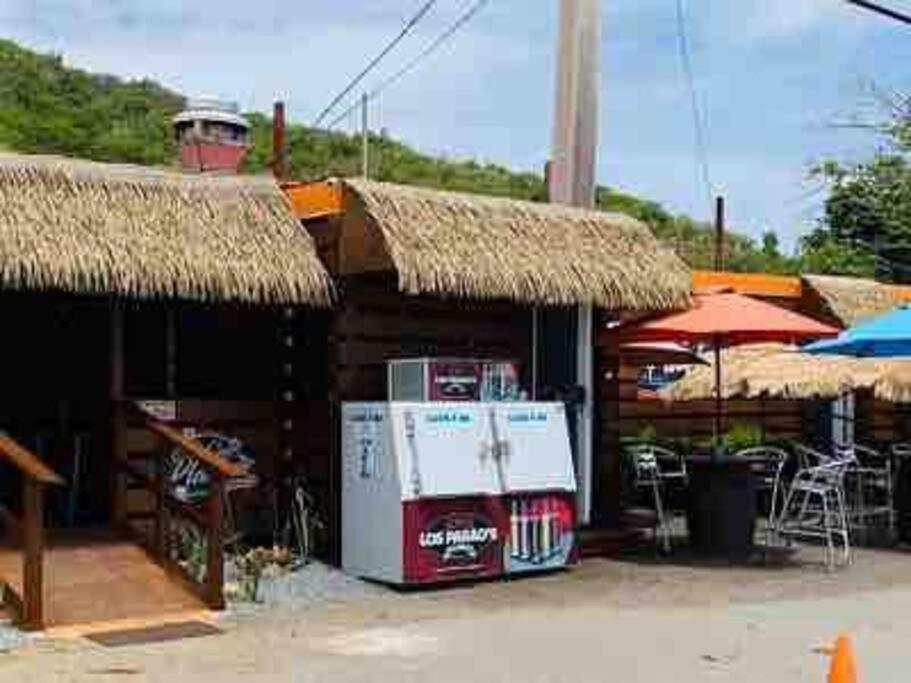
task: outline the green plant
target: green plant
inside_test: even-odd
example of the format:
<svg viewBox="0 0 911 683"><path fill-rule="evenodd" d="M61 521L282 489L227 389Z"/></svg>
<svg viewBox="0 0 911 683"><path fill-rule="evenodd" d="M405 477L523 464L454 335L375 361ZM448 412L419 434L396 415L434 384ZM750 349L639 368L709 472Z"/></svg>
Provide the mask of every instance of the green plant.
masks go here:
<svg viewBox="0 0 911 683"><path fill-rule="evenodd" d="M174 535L174 549L176 561L183 566L186 572L197 580L202 581L205 575L206 559L206 541L203 535L195 525L189 524L181 524L176 527Z"/></svg>
<svg viewBox="0 0 911 683"><path fill-rule="evenodd" d="M239 583L238 600L253 602L257 600L261 578L265 567L273 561L272 552L262 548L255 548L246 552L239 553L232 558L239 575Z"/></svg>
<svg viewBox="0 0 911 683"><path fill-rule="evenodd" d="M651 423L647 423L640 425L635 437L637 442L644 443L654 443L657 439L658 434L655 426Z"/></svg>
<svg viewBox="0 0 911 683"><path fill-rule="evenodd" d="M722 437L722 443L726 450L731 451L736 451L757 446L762 445L764 439L761 429L753 423L735 423L730 428Z"/></svg>

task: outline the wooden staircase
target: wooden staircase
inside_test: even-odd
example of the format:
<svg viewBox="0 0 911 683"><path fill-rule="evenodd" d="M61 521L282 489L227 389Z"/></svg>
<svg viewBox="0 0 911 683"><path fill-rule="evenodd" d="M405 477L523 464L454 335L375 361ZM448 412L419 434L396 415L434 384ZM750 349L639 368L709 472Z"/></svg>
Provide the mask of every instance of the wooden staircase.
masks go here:
<svg viewBox="0 0 911 683"><path fill-rule="evenodd" d="M0 432L0 457L19 469L23 479L22 512L18 515L0 504L0 522L9 537L0 543L0 579L4 603L24 629L39 629L160 616L191 611L223 609L224 527L223 489L227 478L243 475L246 471L173 428L126 405L120 432L129 418L160 439L162 447L154 453L150 467L141 467L122 449L115 448L115 471L114 524L111 529L56 532L46 530L43 517L45 488L66 483L37 456L6 435ZM210 476L211 494L200 508L176 499L168 487L164 466L165 455L176 447L197 460ZM170 528L175 517L195 526L204 541L205 567L202 577L191 575L172 552ZM131 487L145 491L154 501L152 510L130 511L126 495Z"/></svg>
<svg viewBox="0 0 911 683"><path fill-rule="evenodd" d="M206 606L200 597L172 576L149 556L146 551L134 542L110 530L82 530L74 532L49 533L45 551L43 628L69 627L129 620L152 620L166 616L206 610ZM15 547L0 548L0 573L17 591L21 590L22 553Z"/></svg>

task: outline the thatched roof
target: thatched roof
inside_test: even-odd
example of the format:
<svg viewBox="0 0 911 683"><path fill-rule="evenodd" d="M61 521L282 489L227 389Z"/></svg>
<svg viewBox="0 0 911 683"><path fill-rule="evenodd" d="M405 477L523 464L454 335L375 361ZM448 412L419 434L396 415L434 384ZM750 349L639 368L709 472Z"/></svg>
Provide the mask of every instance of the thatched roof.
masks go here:
<svg viewBox="0 0 911 683"><path fill-rule="evenodd" d="M899 403L911 402L911 359L862 359L840 356L803 354L795 347L782 344L760 344L734 347L723 350L721 356L723 398L756 398L761 397L795 399L836 398L846 391L871 389L876 397L887 401ZM714 362L710 365L694 368L683 378L662 392L662 398L679 401L709 399L714 397Z"/></svg>
<svg viewBox="0 0 911 683"><path fill-rule="evenodd" d="M868 279L834 276L805 275L803 281L806 289L822 308L822 312L832 321L846 327L852 326L880 313L887 311L905 300L899 289Z"/></svg>
<svg viewBox="0 0 911 683"><path fill-rule="evenodd" d="M486 298L503 298L526 303L553 304L592 304L615 310L660 311L684 307L689 303L690 273L682 261L669 250L661 246L645 225L625 215L584 210L563 206L447 192L353 179L345 181L347 207L353 203L380 232L386 253L398 275L401 290L410 294L431 294Z"/></svg>
<svg viewBox="0 0 911 683"><path fill-rule="evenodd" d="M11 289L55 290L75 293L124 295L134 297L172 297L208 301L231 300L260 303L293 304L327 304L331 286L308 234L299 226L278 186L270 180L245 177L192 176L161 170L51 158L0 154L0 287Z"/></svg>

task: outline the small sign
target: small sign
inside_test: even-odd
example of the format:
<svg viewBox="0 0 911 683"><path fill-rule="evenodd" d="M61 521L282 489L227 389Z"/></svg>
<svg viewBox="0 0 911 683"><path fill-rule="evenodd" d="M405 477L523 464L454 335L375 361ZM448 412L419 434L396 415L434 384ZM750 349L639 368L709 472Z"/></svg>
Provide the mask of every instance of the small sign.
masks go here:
<svg viewBox="0 0 911 683"><path fill-rule="evenodd" d="M137 402L138 407L143 411L155 419L164 422L172 422L177 420L177 402L165 400L145 400Z"/></svg>
<svg viewBox="0 0 911 683"><path fill-rule="evenodd" d="M480 399L481 376L481 365L476 362L443 362L433 361L429 367L430 391L430 401L476 401Z"/></svg>

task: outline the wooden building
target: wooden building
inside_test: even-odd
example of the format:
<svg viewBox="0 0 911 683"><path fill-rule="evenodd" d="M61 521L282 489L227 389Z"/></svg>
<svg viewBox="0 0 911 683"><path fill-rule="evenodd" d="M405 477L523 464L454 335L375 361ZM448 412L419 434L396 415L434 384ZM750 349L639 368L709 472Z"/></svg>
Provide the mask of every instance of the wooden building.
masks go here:
<svg viewBox="0 0 911 683"><path fill-rule="evenodd" d="M350 179L285 186L293 207L316 242L322 260L334 278L338 296L330 334L329 397L335 411L342 401L386 399L385 361L402 357L457 356L518 359L523 369L523 384L531 397L576 398L573 440L580 485L580 510L583 520L600 518L617 468L617 447L603 440L598 425L610 417L600 413L598 377L605 373L593 351L596 323L606 316L655 313L685 306L689 299L689 272L677 257L660 246L645 225L623 215Z"/></svg>
<svg viewBox="0 0 911 683"><path fill-rule="evenodd" d="M8 540L0 549L0 576L24 623L33 627L158 614L168 610L222 606L223 496L211 495L200 505L183 504L168 493L164 457L184 453L207 470L216 494L240 468L183 431L188 428L237 440L254 456L256 475L267 483L301 472L327 518L330 554L337 559L340 500L339 408L342 401L385 399L385 361L413 356L460 356L519 360L530 395L570 401L583 517L600 519L616 475L618 451L598 427L611 421L600 409L598 378L608 372L594 352L595 325L605 318L663 312L688 304L690 273L676 256L661 247L645 226L626 216L356 180L287 185L283 194L272 180L197 176L113 165L0 155L0 310L9 325L0 359L6 381L0 404L0 518ZM175 582L182 569L172 533L179 519L201 530L206 561L200 571Z"/></svg>
<svg viewBox="0 0 911 683"><path fill-rule="evenodd" d="M221 542L223 509L218 495L200 508L180 504L165 494L162 460L166 453L189 452L210 473L215 491L237 467L179 432L181 426L228 433L247 442L263 477L276 476L294 463L325 462L328 448L326 344L331 285L308 234L300 228L277 184L267 179L189 176L163 171L48 158L0 155L0 313L4 321L0 415L0 512L10 545L0 550L0 577L6 584L7 601L18 607L24 624L33 627L146 615L201 605L222 605ZM167 578L177 564L169 543L171 524L177 518L187 518L205 532L207 559L204 575L192 577L189 590ZM128 528L146 544L147 552L124 538ZM143 400L153 416L134 409Z"/></svg>

